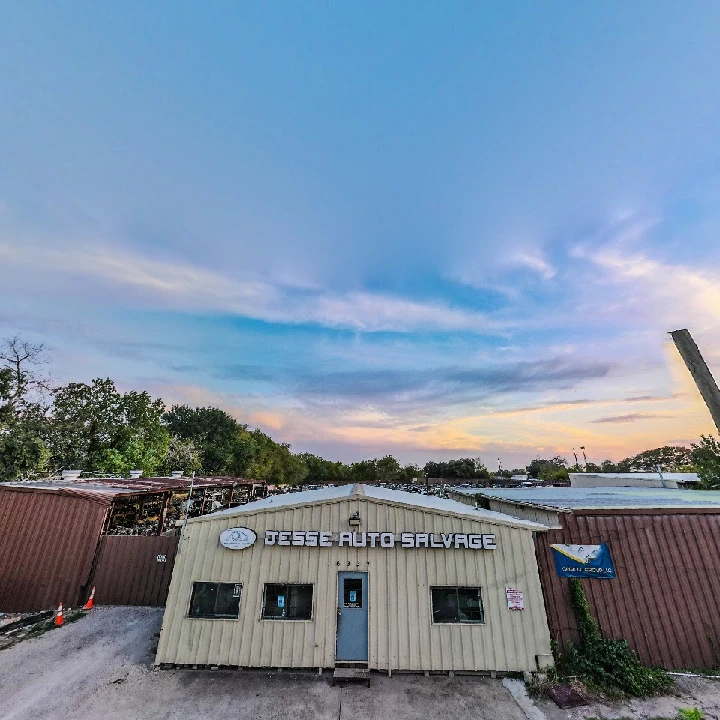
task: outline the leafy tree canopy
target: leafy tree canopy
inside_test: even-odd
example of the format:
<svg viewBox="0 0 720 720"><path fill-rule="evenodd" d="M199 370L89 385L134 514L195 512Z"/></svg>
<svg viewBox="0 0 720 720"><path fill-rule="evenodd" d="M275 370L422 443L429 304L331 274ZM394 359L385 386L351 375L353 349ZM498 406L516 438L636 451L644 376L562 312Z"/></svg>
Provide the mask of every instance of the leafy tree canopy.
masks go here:
<svg viewBox="0 0 720 720"><path fill-rule="evenodd" d="M53 466L80 469L84 471L125 474L132 469L142 469L145 474L154 474L164 463L171 436L162 421L165 409L162 400L153 400L147 392L118 393L113 380L97 378L90 384L74 383L58 388L54 393L51 424L47 435Z"/></svg>
<svg viewBox="0 0 720 720"><path fill-rule="evenodd" d="M451 460L444 462L428 462L424 467L424 471L427 477L461 479L487 479L491 477L490 473L480 458L463 458L455 460Z"/></svg>
<svg viewBox="0 0 720 720"><path fill-rule="evenodd" d="M663 471L672 472L679 472L693 465L692 451L688 448L681 446L666 446L642 452L631 458L627 458L617 464L617 472L655 472L659 465Z"/></svg>
<svg viewBox="0 0 720 720"><path fill-rule="evenodd" d="M560 456L556 456L550 459L544 459L538 458L532 461L527 467L527 473L529 477L545 481L550 481L569 480L569 475L567 467L567 461Z"/></svg>
<svg viewBox="0 0 720 720"><path fill-rule="evenodd" d="M43 403L46 380L38 371L38 366L45 364L43 345L30 345L16 337L0 343L0 481L31 478L44 473L47 469L49 453L43 437L46 429L47 420Z"/></svg>
<svg viewBox="0 0 720 720"><path fill-rule="evenodd" d="M715 490L720 489L720 442L711 436L701 436L701 441L697 444L692 444L692 452L693 460L696 466L702 489L711 489Z"/></svg>
<svg viewBox="0 0 720 720"><path fill-rule="evenodd" d="M255 458L256 450L255 444L249 436L246 425L241 424L228 413L218 408L211 407L193 408L186 405L174 405L164 416L164 421L170 433L181 440L192 443L198 450L200 457L200 467L198 471L206 475L227 475L244 476Z"/></svg>

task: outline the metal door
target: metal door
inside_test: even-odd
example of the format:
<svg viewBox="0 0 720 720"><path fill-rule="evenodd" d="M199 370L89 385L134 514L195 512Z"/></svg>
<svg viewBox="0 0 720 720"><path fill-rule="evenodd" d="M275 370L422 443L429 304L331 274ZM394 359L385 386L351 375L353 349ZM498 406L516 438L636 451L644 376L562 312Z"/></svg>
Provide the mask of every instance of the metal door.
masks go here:
<svg viewBox="0 0 720 720"><path fill-rule="evenodd" d="M338 579L338 617L336 659L340 661L368 661L368 574L359 572L340 572Z"/></svg>

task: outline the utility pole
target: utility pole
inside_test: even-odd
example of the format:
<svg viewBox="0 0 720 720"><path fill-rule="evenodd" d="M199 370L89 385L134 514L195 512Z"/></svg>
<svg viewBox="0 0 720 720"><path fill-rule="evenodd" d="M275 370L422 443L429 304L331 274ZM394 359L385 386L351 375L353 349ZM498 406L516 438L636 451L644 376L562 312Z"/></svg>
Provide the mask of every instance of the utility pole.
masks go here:
<svg viewBox="0 0 720 720"><path fill-rule="evenodd" d="M703 358L695 342L687 329L669 332L705 403L719 432L720 432L720 392L713 376Z"/></svg>

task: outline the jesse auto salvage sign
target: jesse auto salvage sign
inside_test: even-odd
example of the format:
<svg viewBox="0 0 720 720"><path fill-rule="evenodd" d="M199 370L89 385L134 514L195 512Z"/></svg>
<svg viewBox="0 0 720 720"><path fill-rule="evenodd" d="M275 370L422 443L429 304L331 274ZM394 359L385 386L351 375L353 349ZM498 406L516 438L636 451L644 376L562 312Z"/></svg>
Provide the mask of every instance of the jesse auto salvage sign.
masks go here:
<svg viewBox="0 0 720 720"><path fill-rule="evenodd" d="M494 534L435 533L349 532L334 533L327 531L279 531L267 530L264 537L264 544L286 547L300 546L315 547L350 547L361 548L368 547L388 548L401 547L406 549L421 548L464 548L474 550L496 550L496 538ZM238 550L252 546L256 540L255 532L247 528L232 528L223 532L220 537L220 544L229 549Z"/></svg>
<svg viewBox="0 0 720 720"><path fill-rule="evenodd" d="M326 547L373 547L392 548L397 546L408 549L415 548L464 548L476 550L495 550L496 543L494 534L473 534L451 533L447 534L375 532L342 532L338 533L314 531L266 531L264 545Z"/></svg>

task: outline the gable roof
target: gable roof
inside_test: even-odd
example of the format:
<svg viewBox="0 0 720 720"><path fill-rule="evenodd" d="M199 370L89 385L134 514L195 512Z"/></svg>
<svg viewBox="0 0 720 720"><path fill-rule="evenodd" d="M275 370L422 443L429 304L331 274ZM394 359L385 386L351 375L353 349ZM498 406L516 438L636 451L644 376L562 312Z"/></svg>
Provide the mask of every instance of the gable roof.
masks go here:
<svg viewBox="0 0 720 720"><path fill-rule="evenodd" d="M371 485L355 484L277 495L254 501L244 505L189 519L188 523L200 522L216 519L220 516L239 516L261 512L271 512L295 507L335 502L355 497L362 497L381 503L401 506L413 509L460 517L498 525L505 525L533 531L546 531L547 527L540 524L512 517L502 513L476 508L457 501L407 492Z"/></svg>

